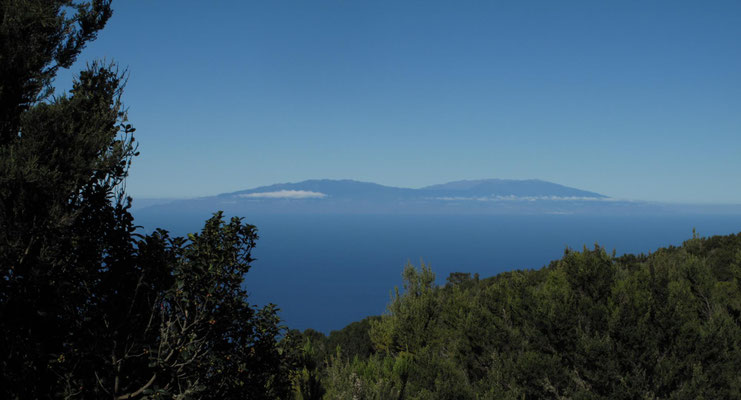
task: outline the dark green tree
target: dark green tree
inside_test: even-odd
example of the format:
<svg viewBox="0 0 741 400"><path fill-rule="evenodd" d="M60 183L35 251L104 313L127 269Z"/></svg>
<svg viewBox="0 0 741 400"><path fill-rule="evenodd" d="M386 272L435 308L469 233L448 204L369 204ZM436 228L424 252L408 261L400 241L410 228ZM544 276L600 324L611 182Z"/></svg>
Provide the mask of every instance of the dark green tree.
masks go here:
<svg viewBox="0 0 741 400"><path fill-rule="evenodd" d="M67 68L112 15L110 1L1 0L0 5L0 399L65 398L257 398L285 398L290 391L290 368L278 339L283 333L274 305L258 309L248 303L243 284L257 236L255 228L235 218L225 222L219 213L207 222L201 232L185 238L170 237L164 230L145 237L138 234L129 210L131 200L124 195L124 182L132 159L138 152L121 98L126 77L113 66L94 62L82 71L68 94L52 97L51 83L59 68Z"/></svg>
<svg viewBox="0 0 741 400"><path fill-rule="evenodd" d="M467 274L453 273L444 287L435 286L434 274L424 264L420 270L407 265L404 271L404 291L393 296L386 315L371 324L370 336L376 348L369 356L349 359L340 355L329 357L323 383L327 390L326 398L487 399L545 399L740 398L741 378L738 373L741 356L741 235L704 238L695 235L680 247L663 248L650 255L626 255L618 258L598 246L580 251L567 250L562 258L541 269L506 272L487 279L469 279Z"/></svg>

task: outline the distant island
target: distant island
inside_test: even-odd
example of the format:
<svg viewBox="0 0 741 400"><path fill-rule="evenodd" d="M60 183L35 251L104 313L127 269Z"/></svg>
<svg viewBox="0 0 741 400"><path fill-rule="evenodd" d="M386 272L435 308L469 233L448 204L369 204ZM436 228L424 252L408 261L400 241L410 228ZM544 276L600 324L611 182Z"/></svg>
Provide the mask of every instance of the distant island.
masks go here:
<svg viewBox="0 0 741 400"><path fill-rule="evenodd" d="M433 185L417 189L391 187L373 183L350 180L325 180L309 180L297 183L286 183L260 187L221 195L223 197L237 196L243 198L288 198L292 199L311 198L351 198L363 200L402 200L413 199L436 200L471 200L484 201L550 199L605 199L607 196L536 179L526 180L493 179L475 180L463 180Z"/></svg>
<svg viewBox="0 0 741 400"><path fill-rule="evenodd" d="M154 201L150 199L134 200L134 207L145 212L194 212L224 210L229 213L246 215L261 214L646 214L686 212L715 213L741 212L741 206L682 205L615 199L602 194L536 179L521 180L501 179L461 180L414 189L380 185L375 183L352 180L317 179L293 183L283 183L192 199Z"/></svg>

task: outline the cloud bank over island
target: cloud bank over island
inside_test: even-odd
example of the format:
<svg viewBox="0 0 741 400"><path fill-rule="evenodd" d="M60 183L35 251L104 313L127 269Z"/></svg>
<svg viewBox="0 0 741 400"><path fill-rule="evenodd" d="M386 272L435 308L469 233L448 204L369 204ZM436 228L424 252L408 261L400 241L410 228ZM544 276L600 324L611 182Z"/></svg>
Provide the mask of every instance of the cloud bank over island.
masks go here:
<svg viewBox="0 0 741 400"><path fill-rule="evenodd" d="M302 199L323 198L327 197L327 194L318 192L303 190L278 190L280 191L262 192L243 194L236 195L239 197L246 198L258 198L281 199Z"/></svg>
<svg viewBox="0 0 741 400"><path fill-rule="evenodd" d="M617 199L606 197L578 196L520 196L510 195L504 196L499 195L495 196L490 196L468 197L457 196L435 197L434 200L449 201L618 201Z"/></svg>

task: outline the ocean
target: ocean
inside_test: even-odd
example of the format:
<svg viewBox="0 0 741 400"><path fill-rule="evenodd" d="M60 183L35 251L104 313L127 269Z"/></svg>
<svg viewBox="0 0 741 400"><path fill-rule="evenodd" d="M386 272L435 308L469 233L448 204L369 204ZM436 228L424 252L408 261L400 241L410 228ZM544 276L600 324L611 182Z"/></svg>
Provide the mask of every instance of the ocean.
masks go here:
<svg viewBox="0 0 741 400"><path fill-rule="evenodd" d="M651 252L660 247L680 244L691 237L693 228L702 236L722 235L741 232L741 215L693 215L637 216L515 215L511 216L437 215L263 215L247 216L244 221L258 226L259 239L252 255L256 258L245 280L250 302L259 306L269 303L278 304L284 324L293 329L311 328L328 333L367 316L383 314L395 286L402 287L401 272L407 261L418 266L422 260L431 267L441 285L451 272L479 273L482 278L517 269L537 269L562 256L566 247L581 250L583 246L592 247L596 243L618 254ZM159 226L177 235L198 231L209 214L151 214L145 210L135 211L136 222L147 233Z"/></svg>

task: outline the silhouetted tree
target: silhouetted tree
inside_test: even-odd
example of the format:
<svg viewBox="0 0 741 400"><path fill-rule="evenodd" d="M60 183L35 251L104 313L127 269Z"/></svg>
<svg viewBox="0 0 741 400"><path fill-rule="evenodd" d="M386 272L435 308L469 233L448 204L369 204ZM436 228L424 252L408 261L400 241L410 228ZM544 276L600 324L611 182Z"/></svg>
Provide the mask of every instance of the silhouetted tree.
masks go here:
<svg viewBox="0 0 741 400"><path fill-rule="evenodd" d="M52 97L50 84L59 68L68 68L87 43L102 29L112 13L109 1L3 0L0 4L0 399L60 398L285 398L290 390L290 365L278 340L282 333L274 305L258 309L249 304L242 283L252 261L251 252L257 238L256 229L234 218L226 223L218 212L201 231L186 238L174 238L160 230L149 236L138 236L122 186L133 157L137 154L133 128L129 123L120 98L126 77L113 66L94 62L81 72L68 94Z"/></svg>

